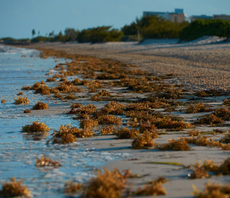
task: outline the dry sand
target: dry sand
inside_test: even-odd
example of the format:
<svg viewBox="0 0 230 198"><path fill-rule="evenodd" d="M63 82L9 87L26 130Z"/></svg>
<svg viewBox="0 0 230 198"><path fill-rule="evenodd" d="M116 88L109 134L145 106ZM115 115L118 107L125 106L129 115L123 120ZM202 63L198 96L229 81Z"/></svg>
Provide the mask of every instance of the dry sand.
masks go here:
<svg viewBox="0 0 230 198"><path fill-rule="evenodd" d="M229 89L230 85L230 69L229 65L230 43L208 44L187 43L183 44L175 44L176 40L170 40L166 42L159 42L153 41L140 44L134 42L125 43L86 44L68 43L64 44L60 43L44 43L28 46L35 49L44 48L62 50L68 53L95 56L101 58L109 58L138 65L139 68L159 74L163 74L174 73L180 75L176 81L184 84L193 89L213 88L218 89ZM108 162L106 167L111 170L116 166L119 170L130 169L132 173L144 176L138 179L129 179L129 183L133 183L133 190L160 176L164 176L170 181L163 185L167 191L167 195L162 197L178 198L176 197L194 197L191 195L193 183L200 190L204 189L204 184L208 181L225 184L230 182L230 176L214 176L208 179L200 179L192 180L187 177L193 170L179 166L156 164L150 162L177 162L182 163L187 166L198 161L202 162L206 159L210 159L219 164L225 160L229 155L229 151L222 151L217 148L194 146L191 151L157 151L153 149L145 150L135 150L131 149L131 144L132 140L118 140L112 135L106 135L83 139L78 139L78 143L88 143L82 147L92 152L94 148L99 151L120 152L129 154L126 159ZM173 132L163 135L154 141L157 143L167 143L170 138L176 139L187 134ZM65 108L55 105L49 109L51 110L33 111L32 114L49 114L65 112Z"/></svg>

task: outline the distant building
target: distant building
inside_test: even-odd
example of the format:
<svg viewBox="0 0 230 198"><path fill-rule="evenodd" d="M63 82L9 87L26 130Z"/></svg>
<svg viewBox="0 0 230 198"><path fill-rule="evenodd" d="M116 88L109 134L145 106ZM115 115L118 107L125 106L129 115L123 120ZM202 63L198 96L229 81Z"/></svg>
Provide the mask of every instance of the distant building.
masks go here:
<svg viewBox="0 0 230 198"><path fill-rule="evenodd" d="M201 15L194 15L190 17L191 22L192 22L199 19L205 20L206 19L213 19L213 16Z"/></svg>
<svg viewBox="0 0 230 198"><path fill-rule="evenodd" d="M230 20L230 15L226 15L222 14L220 15L213 15L213 19L219 19Z"/></svg>
<svg viewBox="0 0 230 198"><path fill-rule="evenodd" d="M143 14L144 18L146 16L154 16L156 15L172 22L176 22L181 23L185 21L185 17L184 10L182 9L175 9L175 12L156 12L148 11L144 11Z"/></svg>

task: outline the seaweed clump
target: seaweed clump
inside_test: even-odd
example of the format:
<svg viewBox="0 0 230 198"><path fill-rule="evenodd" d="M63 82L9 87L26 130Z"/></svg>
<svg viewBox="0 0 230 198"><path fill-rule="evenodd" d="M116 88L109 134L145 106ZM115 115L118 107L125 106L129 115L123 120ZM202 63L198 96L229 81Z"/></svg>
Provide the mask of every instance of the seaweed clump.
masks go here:
<svg viewBox="0 0 230 198"><path fill-rule="evenodd" d="M31 113L31 110L30 109L26 109L25 111L24 109L24 113Z"/></svg>
<svg viewBox="0 0 230 198"><path fill-rule="evenodd" d="M122 189L124 189L126 186L126 179L125 173L123 176L115 167L113 171L108 171L105 167L104 169L104 173L101 173L99 170L96 178L91 178L91 179L88 183L83 190L83 197L90 198L116 198L120 197Z"/></svg>
<svg viewBox="0 0 230 198"><path fill-rule="evenodd" d="M149 132L145 132L139 136L137 138L136 137L132 143L132 148L135 149L145 149L149 147L153 147L155 144L156 143L152 140L155 138L151 136L153 135Z"/></svg>
<svg viewBox="0 0 230 198"><path fill-rule="evenodd" d="M122 119L113 115L96 115L95 119L99 121L97 122L100 124L122 124Z"/></svg>
<svg viewBox="0 0 230 198"><path fill-rule="evenodd" d="M149 195L153 196L162 195L166 195L166 191L165 190L162 186L162 184L167 182L167 181L164 177L160 177L160 178L155 179L157 180L152 181L150 185L146 185L142 188L139 188L135 191L133 193L134 196L139 195Z"/></svg>
<svg viewBox="0 0 230 198"><path fill-rule="evenodd" d="M74 182L70 180L66 182L64 188L64 192L68 194L74 194L78 192L80 190L82 190L83 186L84 185L80 184Z"/></svg>
<svg viewBox="0 0 230 198"><path fill-rule="evenodd" d="M62 166L58 161L54 160L52 160L48 157L45 156L47 155L43 155L40 160L37 156L36 161L36 162L35 166L40 167L48 166L51 167L58 167Z"/></svg>
<svg viewBox="0 0 230 198"><path fill-rule="evenodd" d="M197 136L195 139L194 136L190 137L192 138L186 138L186 141L190 144L194 144L198 146L210 146L214 147L215 146L219 146L219 141L215 141L215 140L210 138L207 136L208 137L202 136Z"/></svg>
<svg viewBox="0 0 230 198"><path fill-rule="evenodd" d="M192 129L194 130L190 130L187 132L189 135L190 136L200 136L200 132L198 130Z"/></svg>
<svg viewBox="0 0 230 198"><path fill-rule="evenodd" d="M224 175L230 175L230 157L229 157L221 164L220 168L220 172Z"/></svg>
<svg viewBox="0 0 230 198"><path fill-rule="evenodd" d="M35 106L34 105L32 109L35 110L48 109L49 105L45 103L41 102L38 101Z"/></svg>
<svg viewBox="0 0 230 198"><path fill-rule="evenodd" d="M87 129L98 126L98 121L91 119L83 119L85 120L81 120L80 123L80 127L86 129Z"/></svg>
<svg viewBox="0 0 230 198"><path fill-rule="evenodd" d="M26 125L23 127L22 128L22 132L39 132L50 131L50 128L45 125L45 124L41 122L36 121L34 122L30 125Z"/></svg>
<svg viewBox="0 0 230 198"><path fill-rule="evenodd" d="M230 143L230 131L226 131L228 132L225 134L223 134L223 138L221 138L220 142L223 143Z"/></svg>
<svg viewBox="0 0 230 198"><path fill-rule="evenodd" d="M199 179L209 177L209 173L207 172L212 172L216 174L220 173L219 172L219 165L215 164L213 161L209 160L205 160L201 166L198 162L194 163L196 164L191 166L195 167L193 169L193 171L191 175L189 175L189 178L193 179L197 179L197 178Z"/></svg>
<svg viewBox="0 0 230 198"><path fill-rule="evenodd" d="M10 182L6 183L5 181L2 185L2 190L0 190L0 196L3 197L12 197L21 196L32 197L30 192L25 185L23 187L22 182L23 182L22 178L20 181L15 181L17 180L13 177L12 177Z"/></svg>
<svg viewBox="0 0 230 198"><path fill-rule="evenodd" d="M193 187L194 191L193 194L195 198L225 198L229 197L230 193L230 186L229 184L223 185L215 183L206 183L204 192L198 191L196 187L194 185Z"/></svg>
<svg viewBox="0 0 230 198"><path fill-rule="evenodd" d="M94 132L89 130L88 128L84 129L80 129L75 127L73 127L69 124L67 125L63 125L59 126L59 130L54 132L52 139L47 142L52 141L52 143L57 143L66 144L75 142L77 139L77 137L85 138L86 137L92 137L94 133Z"/></svg>
<svg viewBox="0 0 230 198"><path fill-rule="evenodd" d="M187 108L185 112L188 113L194 113L203 112L207 112L212 111L207 107L209 106L202 104L204 103L197 103L193 105L191 105L188 107Z"/></svg>
<svg viewBox="0 0 230 198"><path fill-rule="evenodd" d="M113 134L114 134L116 135L118 139L125 139L136 138L139 134L138 130L134 129L123 128L119 128L119 129L114 130Z"/></svg>
<svg viewBox="0 0 230 198"><path fill-rule="evenodd" d="M170 142L166 144L158 144L154 147L157 149L160 150L166 150L181 151L185 151L190 150L190 147L187 142L185 138L181 138L177 140L171 139L173 140L169 139L168 141Z"/></svg>
<svg viewBox="0 0 230 198"><path fill-rule="evenodd" d="M225 99L223 103L223 105L230 106L230 99Z"/></svg>
<svg viewBox="0 0 230 198"><path fill-rule="evenodd" d="M1 100L2 105L3 104L7 102L4 98L3 100Z"/></svg>
<svg viewBox="0 0 230 198"><path fill-rule="evenodd" d="M21 104L28 105L30 101L27 97L18 97L18 99L13 99L15 100L14 104Z"/></svg>
<svg viewBox="0 0 230 198"><path fill-rule="evenodd" d="M197 121L198 124L219 124L224 122L222 121L229 121L230 119L230 110L227 108L219 108L215 110L214 113L210 114L199 119Z"/></svg>
<svg viewBox="0 0 230 198"><path fill-rule="evenodd" d="M108 134L112 134L114 129L114 128L113 124L112 126L107 126L101 129L101 134L103 135Z"/></svg>
<svg viewBox="0 0 230 198"><path fill-rule="evenodd" d="M199 178L204 178L209 177L209 172L210 172L215 175L223 174L224 175L230 175L230 158L229 156L219 167L219 165L214 163L213 161L209 160L205 160L201 166L198 162L194 163L196 164L191 166L193 166L193 171L191 175L189 175L189 178L194 179Z"/></svg>

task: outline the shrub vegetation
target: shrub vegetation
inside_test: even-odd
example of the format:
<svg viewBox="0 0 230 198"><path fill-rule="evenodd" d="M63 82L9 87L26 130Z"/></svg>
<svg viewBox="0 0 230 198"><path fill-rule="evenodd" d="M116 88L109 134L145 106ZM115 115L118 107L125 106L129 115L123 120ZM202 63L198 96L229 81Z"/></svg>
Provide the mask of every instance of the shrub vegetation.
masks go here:
<svg viewBox="0 0 230 198"><path fill-rule="evenodd" d="M203 36L214 36L212 35L223 37L229 37L230 35L230 20L215 19L207 19L205 20L198 20L194 21L191 23L180 32L179 36L180 40L188 41L196 39Z"/></svg>
<svg viewBox="0 0 230 198"><path fill-rule="evenodd" d="M125 25L121 30L123 31L124 35L137 35L139 30L141 35L144 39L157 38L178 38L180 33L182 29L188 26L188 22L179 23L175 23L158 16L146 16L139 19L137 17L136 21L133 22L129 25Z"/></svg>

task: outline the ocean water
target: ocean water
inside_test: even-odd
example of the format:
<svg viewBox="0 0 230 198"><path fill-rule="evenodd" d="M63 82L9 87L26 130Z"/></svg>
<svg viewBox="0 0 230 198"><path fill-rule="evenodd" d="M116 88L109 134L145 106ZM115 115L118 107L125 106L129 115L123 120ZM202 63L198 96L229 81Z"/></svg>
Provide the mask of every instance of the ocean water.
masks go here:
<svg viewBox="0 0 230 198"><path fill-rule="evenodd" d="M95 175L94 169L106 163L110 160L120 159L127 155L122 153L114 153L94 151L88 152L84 149L77 142L69 145L51 145L47 146L46 141L51 138L53 130L57 130L59 125L70 124L77 127L76 121L73 121L71 115L49 115L33 116L23 113L24 110L33 106L39 101L51 103L50 97L33 94L33 91L24 91L24 96L31 100L28 106L13 104L22 86L30 86L37 82L45 81L47 77L45 74L52 70L56 63L54 58L43 59L39 58L39 51L5 46L0 46L0 100L6 99L6 104L0 104L0 188L3 181L7 182L14 176L16 180L23 179L23 183L28 187L34 197L65 197L63 191L64 183L69 180L77 182L85 182ZM51 133L36 133L30 134L21 132L22 127L37 120L43 122L52 129ZM38 168L35 166L36 160L36 156L40 158L43 154L61 163L63 167L57 168ZM63 59L58 59L59 63L66 61ZM52 87L52 83L46 84Z"/></svg>

